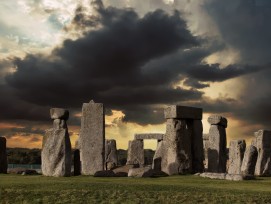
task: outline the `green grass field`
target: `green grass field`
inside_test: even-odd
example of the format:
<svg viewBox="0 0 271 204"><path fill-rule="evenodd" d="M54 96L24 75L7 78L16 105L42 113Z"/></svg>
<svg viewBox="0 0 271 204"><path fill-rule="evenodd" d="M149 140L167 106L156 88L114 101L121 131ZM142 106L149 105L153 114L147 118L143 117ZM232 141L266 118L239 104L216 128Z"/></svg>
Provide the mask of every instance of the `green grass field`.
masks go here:
<svg viewBox="0 0 271 204"><path fill-rule="evenodd" d="M194 176L178 176L158 178L98 178L82 176L66 178L57 178L38 176L4 175L0 175L0 197L1 203L200 203L271 203L271 178L260 178L256 180L237 182L232 181L216 180L207 179Z"/></svg>

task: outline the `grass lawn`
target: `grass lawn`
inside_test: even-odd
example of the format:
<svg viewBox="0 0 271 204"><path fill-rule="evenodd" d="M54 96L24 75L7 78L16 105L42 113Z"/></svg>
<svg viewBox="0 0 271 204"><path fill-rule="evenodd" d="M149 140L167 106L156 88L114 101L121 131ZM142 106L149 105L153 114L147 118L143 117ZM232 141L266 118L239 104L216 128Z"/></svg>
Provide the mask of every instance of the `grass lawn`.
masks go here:
<svg viewBox="0 0 271 204"><path fill-rule="evenodd" d="M238 182L221 180L214 180L193 176L178 176L158 178L97 178L84 176L65 178L57 178L38 176L4 175L0 175L0 203L200 203L271 203L271 178L259 178L256 180Z"/></svg>

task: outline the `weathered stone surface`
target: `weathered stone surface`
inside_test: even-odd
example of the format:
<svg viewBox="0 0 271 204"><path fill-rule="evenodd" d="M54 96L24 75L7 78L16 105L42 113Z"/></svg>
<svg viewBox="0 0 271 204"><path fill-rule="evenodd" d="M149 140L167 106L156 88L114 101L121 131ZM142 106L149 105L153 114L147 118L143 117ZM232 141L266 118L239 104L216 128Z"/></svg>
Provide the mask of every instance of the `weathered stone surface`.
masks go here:
<svg viewBox="0 0 271 204"><path fill-rule="evenodd" d="M225 173L226 171L227 154L226 145L226 131L224 127L219 125L211 125L209 132L209 139L208 146L209 144L208 153L208 172L221 173Z"/></svg>
<svg viewBox="0 0 271 204"><path fill-rule="evenodd" d="M164 114L166 119L190 119L201 120L202 118L202 112L203 112L201 108L188 107L184 106L174 105L170 105L172 106L169 106L165 109Z"/></svg>
<svg viewBox="0 0 271 204"><path fill-rule="evenodd" d="M122 166L114 169L113 171L115 174L126 173L128 176L128 173L130 169L135 167L135 165L124 165L126 166Z"/></svg>
<svg viewBox="0 0 271 204"><path fill-rule="evenodd" d="M161 171L162 159L162 158L165 154L165 152L163 146L163 141L159 141L157 145L157 147L153 158L152 169L154 169L156 171Z"/></svg>
<svg viewBox="0 0 271 204"><path fill-rule="evenodd" d="M141 177L139 178L144 177L160 177L169 176L165 173L160 171L156 171L152 169L149 167L142 167L140 168L134 168L130 169L128 173L128 177Z"/></svg>
<svg viewBox="0 0 271 204"><path fill-rule="evenodd" d="M80 154L81 162L81 173L84 175L94 175L95 172L104 170L105 136L105 127L104 108L103 104L99 103L95 103L92 101L89 103L84 103L82 109L81 127L79 139Z"/></svg>
<svg viewBox="0 0 271 204"><path fill-rule="evenodd" d="M243 160L246 147L246 143L245 140L234 140L230 142L229 151L229 165L228 174L241 174L241 170L242 162Z"/></svg>
<svg viewBox="0 0 271 204"><path fill-rule="evenodd" d="M250 180L255 178L252 176L246 176L238 174L234 174L218 173L214 173L206 172L199 175L200 176L206 178L215 179L224 180L237 181Z"/></svg>
<svg viewBox="0 0 271 204"><path fill-rule="evenodd" d="M124 172L117 172L116 174L115 172L115 177L128 177L128 173Z"/></svg>
<svg viewBox="0 0 271 204"><path fill-rule="evenodd" d="M99 171L95 172L94 177L115 177L116 176L114 172L111 170L102 170L104 171Z"/></svg>
<svg viewBox="0 0 271 204"><path fill-rule="evenodd" d="M188 120L187 122L189 133L190 131L191 137L191 144L192 162L192 173L201 172L205 171L204 170L204 163L203 165L204 158L203 139L203 126L201 120Z"/></svg>
<svg viewBox="0 0 271 204"><path fill-rule="evenodd" d="M51 108L50 111L51 119L56 120L54 119L68 120L69 116L69 111L65 109L59 108Z"/></svg>
<svg viewBox="0 0 271 204"><path fill-rule="evenodd" d="M43 138L42 151L42 171L43 175L48 176L53 176L57 177L64 176L70 176L71 174L71 145L69 136L68 131L67 129L48 129L50 130L46 130L46 132Z"/></svg>
<svg viewBox="0 0 271 204"><path fill-rule="evenodd" d="M67 125L65 120L59 119L55 119L53 122L53 128L56 129L67 128Z"/></svg>
<svg viewBox="0 0 271 204"><path fill-rule="evenodd" d="M135 135L134 139L137 140L151 139L162 140L163 140L164 134L156 133L149 133L145 134L135 134Z"/></svg>
<svg viewBox="0 0 271 204"><path fill-rule="evenodd" d="M116 167L118 163L117 153L116 140L106 140L105 143L105 168L106 170L110 170Z"/></svg>
<svg viewBox="0 0 271 204"><path fill-rule="evenodd" d="M127 165L139 164L141 166L145 165L144 164L144 145L143 140L131 140L133 141L129 141L127 157Z"/></svg>
<svg viewBox="0 0 271 204"><path fill-rule="evenodd" d="M241 168L241 174L244 175L254 175L255 169L256 164L258 155L257 148L254 146L251 145L247 147L245 152Z"/></svg>
<svg viewBox="0 0 271 204"><path fill-rule="evenodd" d="M199 175L201 176L201 177L213 179L219 179L224 180L226 177L226 173L216 173L206 172Z"/></svg>
<svg viewBox="0 0 271 204"><path fill-rule="evenodd" d="M270 176L271 174L271 131L264 130L260 130L257 132L255 132L256 142L255 140L257 150L258 152L258 156L255 169L255 175L260 176Z"/></svg>
<svg viewBox="0 0 271 204"><path fill-rule="evenodd" d="M204 156L204 168L207 169L208 169L208 157L209 141L209 134L203 134L203 140Z"/></svg>
<svg viewBox="0 0 271 204"><path fill-rule="evenodd" d="M0 137L0 173L7 173L7 160L6 145L6 138L2 137Z"/></svg>
<svg viewBox="0 0 271 204"><path fill-rule="evenodd" d="M161 148L162 155L161 170L166 173L170 175L179 174L191 173L192 167L191 144L191 138L187 127L186 120L167 119L166 133L164 139L162 142L162 150Z"/></svg>
<svg viewBox="0 0 271 204"><path fill-rule="evenodd" d="M74 176L82 175L81 174L81 166L80 155L80 151L79 149L75 149L74 152Z"/></svg>
<svg viewBox="0 0 271 204"><path fill-rule="evenodd" d="M219 125L224 127L227 128L227 119L221 116L217 115L213 115L209 117L208 120L209 124L212 125Z"/></svg>
<svg viewBox="0 0 271 204"><path fill-rule="evenodd" d="M37 175L38 173L37 171L33 169L21 168L12 168L14 169L9 169L8 172L10 174L14 174L29 175Z"/></svg>

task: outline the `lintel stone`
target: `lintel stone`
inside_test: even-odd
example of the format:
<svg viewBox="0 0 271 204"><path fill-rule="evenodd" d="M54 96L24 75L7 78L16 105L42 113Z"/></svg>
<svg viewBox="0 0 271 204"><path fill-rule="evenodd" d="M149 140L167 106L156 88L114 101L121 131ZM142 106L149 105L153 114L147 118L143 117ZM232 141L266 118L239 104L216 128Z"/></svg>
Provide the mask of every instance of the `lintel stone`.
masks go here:
<svg viewBox="0 0 271 204"><path fill-rule="evenodd" d="M176 105L171 105L166 108L165 109L164 114L166 119L189 119L200 120L202 119L202 115L203 111L202 108L189 107Z"/></svg>
<svg viewBox="0 0 271 204"><path fill-rule="evenodd" d="M164 134L154 133L147 133L145 134L135 134L134 138L136 139L134 140L141 140L148 139L163 140L164 136Z"/></svg>

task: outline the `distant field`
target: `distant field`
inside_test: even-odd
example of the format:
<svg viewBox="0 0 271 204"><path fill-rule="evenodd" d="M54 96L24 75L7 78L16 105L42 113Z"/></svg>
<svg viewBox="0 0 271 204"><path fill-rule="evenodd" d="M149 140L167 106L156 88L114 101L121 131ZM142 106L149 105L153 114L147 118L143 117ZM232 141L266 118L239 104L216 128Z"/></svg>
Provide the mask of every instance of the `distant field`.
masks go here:
<svg viewBox="0 0 271 204"><path fill-rule="evenodd" d="M259 178L258 180L237 182L206 179L194 176L178 176L159 178L98 178L81 176L77 177L63 178L55 178L39 176L0 175L0 197L1 203L199 203L197 202L206 203L271 203L271 178Z"/></svg>

